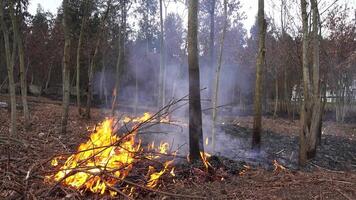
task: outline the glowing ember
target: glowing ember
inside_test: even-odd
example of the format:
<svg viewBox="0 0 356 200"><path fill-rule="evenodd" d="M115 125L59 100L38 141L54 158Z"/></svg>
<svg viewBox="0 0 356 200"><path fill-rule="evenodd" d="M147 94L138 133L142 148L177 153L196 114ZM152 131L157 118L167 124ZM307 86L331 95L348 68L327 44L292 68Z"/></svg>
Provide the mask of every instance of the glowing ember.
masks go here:
<svg viewBox="0 0 356 200"><path fill-rule="evenodd" d="M114 119L106 119L96 128L90 136L89 140L79 145L77 152L68 157L62 166L59 166L58 159L62 159L62 157L56 157L51 162L51 166L58 166L58 172L54 174L45 177L45 181L50 183L57 182L80 191L90 191L94 193L104 194L107 190L113 196L118 193L109 189L116 184L127 177L133 168L133 165L141 160L137 156L138 153L142 153L145 149L141 147L141 141L136 139L137 131L137 124L132 130L132 132L126 134L121 137L115 134L116 127L113 127L114 123ZM155 172L154 167L150 166L147 175L149 178L146 185L151 188L156 187L161 176L165 173L174 173L173 168L171 169L172 160L165 162L161 171ZM155 149L154 143L150 144L147 149L162 154L168 154L169 144L162 141L159 146ZM143 117L133 118L124 118L122 122L126 123L130 122L141 123L145 122L151 118L150 113L144 113ZM132 187L128 187L121 191L131 196L135 189ZM161 157L158 155L146 157L150 159L155 159Z"/></svg>
<svg viewBox="0 0 356 200"><path fill-rule="evenodd" d="M251 167L247 165L243 165L244 169L239 172L240 177L241 176L245 175L246 172L251 169Z"/></svg>
<svg viewBox="0 0 356 200"><path fill-rule="evenodd" d="M274 170L275 171L283 171L287 169L282 165L277 162L277 160L273 160Z"/></svg>
<svg viewBox="0 0 356 200"><path fill-rule="evenodd" d="M202 159L204 166L205 164L206 169L210 168L208 167L210 166L211 168L211 164L208 162L208 158L212 156L211 155L205 152L200 152L200 155Z"/></svg>

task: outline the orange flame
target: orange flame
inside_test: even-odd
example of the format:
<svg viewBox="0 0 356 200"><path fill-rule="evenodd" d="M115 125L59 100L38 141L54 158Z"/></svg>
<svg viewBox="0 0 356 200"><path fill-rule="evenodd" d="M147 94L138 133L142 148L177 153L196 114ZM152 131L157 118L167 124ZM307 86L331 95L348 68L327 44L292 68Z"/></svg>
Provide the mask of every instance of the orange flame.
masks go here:
<svg viewBox="0 0 356 200"><path fill-rule="evenodd" d="M200 152L200 155L202 159L204 166L205 164L206 169L210 168L209 167L209 166L212 167L210 163L208 162L208 158L212 156L211 155L205 152Z"/></svg>
<svg viewBox="0 0 356 200"><path fill-rule="evenodd" d="M89 140L79 145L77 152L69 156L64 163L59 169L57 173L45 177L45 182L59 182L64 185L82 191L90 191L94 193L104 194L106 190L114 197L118 192L112 191L107 187L113 187L118 181L126 178L131 171L135 163L139 161L135 156L138 152L143 151L140 140L136 140L137 130L133 129L131 133L120 137L114 133L113 128L114 123L113 119L106 119L96 128L90 136ZM164 169L154 174L154 169L151 165L147 174L150 177L146 185L152 188L157 186L158 180L165 172L169 171L170 166L173 162L173 160L164 163ZM132 118L124 118L123 122L132 122L141 123L150 119L151 115L145 112L142 117ZM168 154L169 143L161 142L159 146L155 151L161 154ZM58 166L58 160L63 157L55 157L51 162L51 166ZM135 188L128 188L122 191L127 191L127 193L132 194ZM146 149L154 148L154 142ZM111 178L104 174L109 174L117 178ZM159 156L153 156L152 158L159 158Z"/></svg>

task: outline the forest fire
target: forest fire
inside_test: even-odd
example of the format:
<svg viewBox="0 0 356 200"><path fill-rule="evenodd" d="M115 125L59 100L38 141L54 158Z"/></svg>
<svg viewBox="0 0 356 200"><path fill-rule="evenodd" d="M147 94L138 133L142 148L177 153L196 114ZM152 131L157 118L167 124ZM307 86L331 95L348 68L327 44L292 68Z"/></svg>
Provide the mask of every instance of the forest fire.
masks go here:
<svg viewBox="0 0 356 200"><path fill-rule="evenodd" d="M134 165L146 159L151 160L161 158L164 154L168 155L169 144L165 142L161 142L156 148L153 142L146 147L142 147L141 140L136 138L139 124L149 121L153 116L148 113L144 113L142 117L132 118L126 117L121 120L124 123L119 126L123 126L130 122L135 123L131 131L121 136L116 135L117 126L114 122L114 119L105 119L99 126L95 128L87 141L79 145L77 152L68 157L60 167L61 160L65 160L63 155L55 158L51 161L51 165L58 168L57 173L46 176L45 181L51 183L55 182L83 192L88 191L95 193L104 194L107 190L113 196L117 195L117 191L112 190L115 184L123 181L130 173L133 169ZM174 169L172 166L174 158L163 162L163 169L157 172L154 166L148 166L146 185L149 189L157 186L161 176L166 173L174 177ZM130 195L134 189L126 190L121 191ZM172 153L174 157L176 152Z"/></svg>

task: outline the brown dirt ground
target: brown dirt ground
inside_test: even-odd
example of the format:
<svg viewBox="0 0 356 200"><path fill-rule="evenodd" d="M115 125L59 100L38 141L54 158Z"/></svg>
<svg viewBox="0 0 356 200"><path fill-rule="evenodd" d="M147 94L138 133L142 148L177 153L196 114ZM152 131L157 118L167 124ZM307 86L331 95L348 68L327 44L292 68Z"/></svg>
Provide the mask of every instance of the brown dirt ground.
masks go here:
<svg viewBox="0 0 356 200"><path fill-rule="evenodd" d="M70 117L67 134L63 135L59 134L59 128L61 113L60 102L53 101L43 98L36 98L30 97L31 121L32 125L30 130L26 131L21 130L23 122L20 109L18 112L19 119L18 126L20 130L10 146L1 144L2 138L8 137L9 114L6 110L0 107L0 199L89 199L88 194L82 196L71 190L63 190L67 192L67 198L53 196L45 197L51 186L43 182L43 177L50 169L48 161L56 154L75 150L77 145L87 139L86 128L102 120L105 116L104 110L92 109L92 118L89 120L78 117L76 107L70 106ZM229 175L223 180L208 181L201 175L194 176L189 178L173 180L165 180L156 190L195 196L201 196L210 199L347 199L345 200L356 199L356 171L339 172L323 169L315 170L311 172L299 171L269 171L259 168L248 170L242 175ZM262 123L265 128L278 133L293 134L298 134L298 121L265 118ZM335 134L339 136L355 139L356 131L356 126L351 124L341 125L326 121L324 132L328 134ZM144 194L138 194L137 199L170 199L175 198L156 192L144 192ZM251 126L252 118L244 117L236 121L242 126ZM112 199L107 196L95 196L90 199ZM4 97L0 97L0 101L5 101ZM179 196L175 199L184 199Z"/></svg>

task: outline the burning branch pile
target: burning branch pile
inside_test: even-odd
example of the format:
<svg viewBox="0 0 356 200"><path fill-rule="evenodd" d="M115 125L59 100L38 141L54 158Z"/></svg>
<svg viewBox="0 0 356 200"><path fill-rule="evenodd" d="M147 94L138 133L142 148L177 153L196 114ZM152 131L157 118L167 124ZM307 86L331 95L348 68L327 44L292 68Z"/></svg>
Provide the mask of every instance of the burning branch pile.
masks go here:
<svg viewBox="0 0 356 200"><path fill-rule="evenodd" d="M83 192L88 191L101 194L108 193L112 196L119 194L126 196L131 196L137 184L141 184L142 187L153 188L157 186L160 179L165 173L175 177L173 163L177 152L168 153L169 148L169 144L163 141L156 147L153 142L145 147L143 147L141 140L136 137L139 130L148 125L159 121L147 112L141 117L133 118L125 117L119 121L112 118L106 119L96 127L95 127L87 141L79 145L77 152L67 156L62 155L54 158L51 162L51 166L56 167L56 172L45 177L45 181L50 183L61 184ZM131 173L136 176L135 183L129 180ZM168 118L161 118L160 121L169 121ZM126 133L120 135L119 132L124 129ZM131 129L127 128L131 124L133 124ZM138 178L137 174L143 175Z"/></svg>

